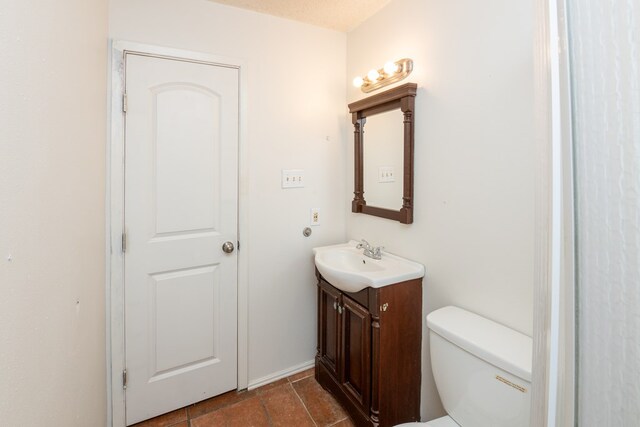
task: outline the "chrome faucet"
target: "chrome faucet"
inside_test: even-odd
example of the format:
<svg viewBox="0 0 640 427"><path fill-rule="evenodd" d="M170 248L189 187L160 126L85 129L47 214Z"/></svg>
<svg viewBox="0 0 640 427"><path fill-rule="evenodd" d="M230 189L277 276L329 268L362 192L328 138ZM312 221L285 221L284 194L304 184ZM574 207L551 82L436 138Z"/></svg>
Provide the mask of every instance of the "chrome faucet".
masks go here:
<svg viewBox="0 0 640 427"><path fill-rule="evenodd" d="M379 246L380 247L372 247L364 238L356 246L357 249L364 249L363 253L364 255L373 259L380 260L382 256L381 250L382 252L383 247Z"/></svg>

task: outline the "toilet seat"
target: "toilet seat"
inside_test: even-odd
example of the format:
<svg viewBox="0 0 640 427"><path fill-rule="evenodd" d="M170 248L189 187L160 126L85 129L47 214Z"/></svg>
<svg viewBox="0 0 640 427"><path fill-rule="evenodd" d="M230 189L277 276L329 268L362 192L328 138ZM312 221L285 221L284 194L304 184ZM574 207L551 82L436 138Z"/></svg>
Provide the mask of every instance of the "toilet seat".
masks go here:
<svg viewBox="0 0 640 427"><path fill-rule="evenodd" d="M419 423L413 422L415 423L407 423L396 426L397 427L460 427L451 417L447 416L426 422Z"/></svg>

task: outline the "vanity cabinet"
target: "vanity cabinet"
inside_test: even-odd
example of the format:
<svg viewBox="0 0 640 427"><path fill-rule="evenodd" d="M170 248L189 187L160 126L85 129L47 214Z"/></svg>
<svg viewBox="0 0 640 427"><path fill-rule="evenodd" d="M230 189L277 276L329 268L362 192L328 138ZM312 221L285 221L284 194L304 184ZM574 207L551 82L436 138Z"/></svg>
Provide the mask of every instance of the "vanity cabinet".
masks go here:
<svg viewBox="0 0 640 427"><path fill-rule="evenodd" d="M325 389L329 390L348 412L357 426L393 426L404 422L419 421L420 409L422 318L422 284L420 278L378 288L366 288L357 293L343 292L333 286L316 270L318 281L318 337L316 361L316 379Z"/></svg>

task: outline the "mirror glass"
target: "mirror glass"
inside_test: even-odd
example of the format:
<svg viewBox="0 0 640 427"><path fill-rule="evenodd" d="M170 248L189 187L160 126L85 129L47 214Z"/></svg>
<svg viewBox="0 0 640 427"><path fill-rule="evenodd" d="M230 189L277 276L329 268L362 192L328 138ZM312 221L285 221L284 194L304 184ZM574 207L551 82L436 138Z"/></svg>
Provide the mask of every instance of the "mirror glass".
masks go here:
<svg viewBox="0 0 640 427"><path fill-rule="evenodd" d="M397 210L402 206L403 188L404 135L403 112L399 109L368 116L362 129L363 151L363 171L364 197L368 205L384 208Z"/></svg>

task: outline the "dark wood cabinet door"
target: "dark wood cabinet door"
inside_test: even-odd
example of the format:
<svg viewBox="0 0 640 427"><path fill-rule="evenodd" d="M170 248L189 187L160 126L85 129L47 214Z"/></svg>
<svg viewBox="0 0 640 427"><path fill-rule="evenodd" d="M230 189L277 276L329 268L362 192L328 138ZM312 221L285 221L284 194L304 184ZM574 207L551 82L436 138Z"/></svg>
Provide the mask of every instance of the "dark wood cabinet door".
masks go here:
<svg viewBox="0 0 640 427"><path fill-rule="evenodd" d="M343 295L342 308L342 335L341 358L343 371L342 376L342 384L353 400L359 404L367 414L369 409L370 395L371 353L371 337L370 332L371 322L370 313L364 307L347 297Z"/></svg>
<svg viewBox="0 0 640 427"><path fill-rule="evenodd" d="M387 427L420 420L420 409L422 315L422 279L416 279L386 286L378 289L368 288L357 293L345 294L330 284L316 271L318 282L318 349L316 359L316 379L325 389L329 390L349 413L354 424L359 427Z"/></svg>
<svg viewBox="0 0 640 427"><path fill-rule="evenodd" d="M339 347L341 338L339 306L341 308L341 294L338 290L327 284L321 281L318 287L318 357L324 364L329 371L338 379L340 378L339 359Z"/></svg>

